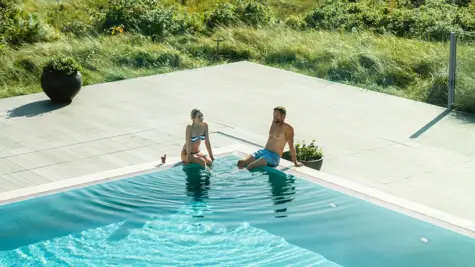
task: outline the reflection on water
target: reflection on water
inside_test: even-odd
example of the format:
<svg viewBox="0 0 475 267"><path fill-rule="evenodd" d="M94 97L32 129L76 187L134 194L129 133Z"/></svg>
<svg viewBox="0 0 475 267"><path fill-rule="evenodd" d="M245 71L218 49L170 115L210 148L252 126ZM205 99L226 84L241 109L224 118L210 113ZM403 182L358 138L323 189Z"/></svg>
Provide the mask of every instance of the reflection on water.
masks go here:
<svg viewBox="0 0 475 267"><path fill-rule="evenodd" d="M210 184L211 176L210 172L198 167L194 166L184 166L183 170L186 176L186 180L185 184L186 190L186 195L192 198L191 202L189 206L189 211L192 216L196 218L203 218L205 213L209 212L208 205L205 200L209 198L208 193L210 189Z"/></svg>
<svg viewBox="0 0 475 267"><path fill-rule="evenodd" d="M193 198L193 201L199 202L209 198L208 192L210 189L210 181L211 176L209 172L200 168L193 166L187 166L182 169L186 175L186 195Z"/></svg>
<svg viewBox="0 0 475 267"><path fill-rule="evenodd" d="M273 201L276 206L275 212L277 213L275 217L278 218L282 218L287 217L287 203L293 201L296 190L295 183L295 179L293 176L275 172L271 170L268 174L268 180L271 188L272 198Z"/></svg>

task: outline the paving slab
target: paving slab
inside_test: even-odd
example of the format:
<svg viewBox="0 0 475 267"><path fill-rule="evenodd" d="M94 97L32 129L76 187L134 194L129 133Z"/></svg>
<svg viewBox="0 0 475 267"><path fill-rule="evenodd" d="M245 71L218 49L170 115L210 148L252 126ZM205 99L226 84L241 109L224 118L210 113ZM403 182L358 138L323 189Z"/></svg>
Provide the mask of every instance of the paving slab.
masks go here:
<svg viewBox="0 0 475 267"><path fill-rule="evenodd" d="M470 190L475 187L475 122L474 116L456 114L435 106L247 62L236 63L94 85L85 86L70 105L52 105L43 93L0 99L0 188L3 192L78 176L157 159L166 152L170 156L178 156L184 141L184 129L189 120L189 112L194 108L201 108L210 126L213 148L244 141L259 145L264 145L272 118L273 106L284 105L288 110L287 120L296 128L296 141L315 139L325 152L323 171L468 219L475 221L475 198Z"/></svg>

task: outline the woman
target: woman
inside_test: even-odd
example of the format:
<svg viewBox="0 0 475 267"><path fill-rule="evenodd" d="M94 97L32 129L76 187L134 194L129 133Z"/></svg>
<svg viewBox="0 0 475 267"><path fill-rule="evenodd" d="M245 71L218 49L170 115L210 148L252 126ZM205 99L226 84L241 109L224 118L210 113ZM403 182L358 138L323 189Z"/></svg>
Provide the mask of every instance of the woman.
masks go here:
<svg viewBox="0 0 475 267"><path fill-rule="evenodd" d="M192 123L186 127L186 141L181 153L181 159L184 164L196 163L203 167L210 166L214 160L211 147L209 136L208 124L203 122L203 113L198 109L193 109L191 112ZM201 140L204 140L209 156L200 151Z"/></svg>

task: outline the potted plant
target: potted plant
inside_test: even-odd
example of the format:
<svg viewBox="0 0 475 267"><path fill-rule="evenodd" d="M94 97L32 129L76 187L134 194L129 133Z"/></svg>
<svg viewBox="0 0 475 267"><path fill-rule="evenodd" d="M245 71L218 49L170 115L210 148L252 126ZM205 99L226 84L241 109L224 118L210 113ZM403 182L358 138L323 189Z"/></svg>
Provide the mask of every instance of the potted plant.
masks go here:
<svg viewBox="0 0 475 267"><path fill-rule="evenodd" d="M41 85L44 92L53 102L57 102L70 103L80 90L82 86L81 66L73 57L67 56L56 56L46 63L43 69L43 72L41 78Z"/></svg>
<svg viewBox="0 0 475 267"><path fill-rule="evenodd" d="M307 145L304 140L302 143L298 143L295 147L296 151L296 156L297 160L306 166L318 170L320 170L322 166L324 154L322 149L315 144L315 140L311 140L313 141ZM292 157L290 151L283 152L282 158L288 160L292 160Z"/></svg>

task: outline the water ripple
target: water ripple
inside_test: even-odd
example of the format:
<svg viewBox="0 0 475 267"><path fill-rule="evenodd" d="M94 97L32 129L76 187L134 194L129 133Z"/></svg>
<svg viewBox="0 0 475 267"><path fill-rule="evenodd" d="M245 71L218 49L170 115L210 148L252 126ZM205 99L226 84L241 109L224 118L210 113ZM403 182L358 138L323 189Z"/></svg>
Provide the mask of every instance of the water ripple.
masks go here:
<svg viewBox="0 0 475 267"><path fill-rule="evenodd" d="M18 210L21 205L22 214L2 222L8 226L4 230L17 230L18 235L0 236L0 265L13 266L106 266L114 265L155 266L163 264L175 266L287 266L338 266L317 253L288 243L285 239L253 225L276 225L284 219L305 217L310 214L331 212L339 207L338 199L332 199L331 204L323 191L308 195L308 188L303 187L297 188L295 177L263 171L251 172L236 169L233 162L223 161L216 165L212 173L192 167L179 167L168 170L63 193L22 203L13 207ZM19 234L25 229L30 234L20 238ZM0 212L8 212L5 205Z"/></svg>

